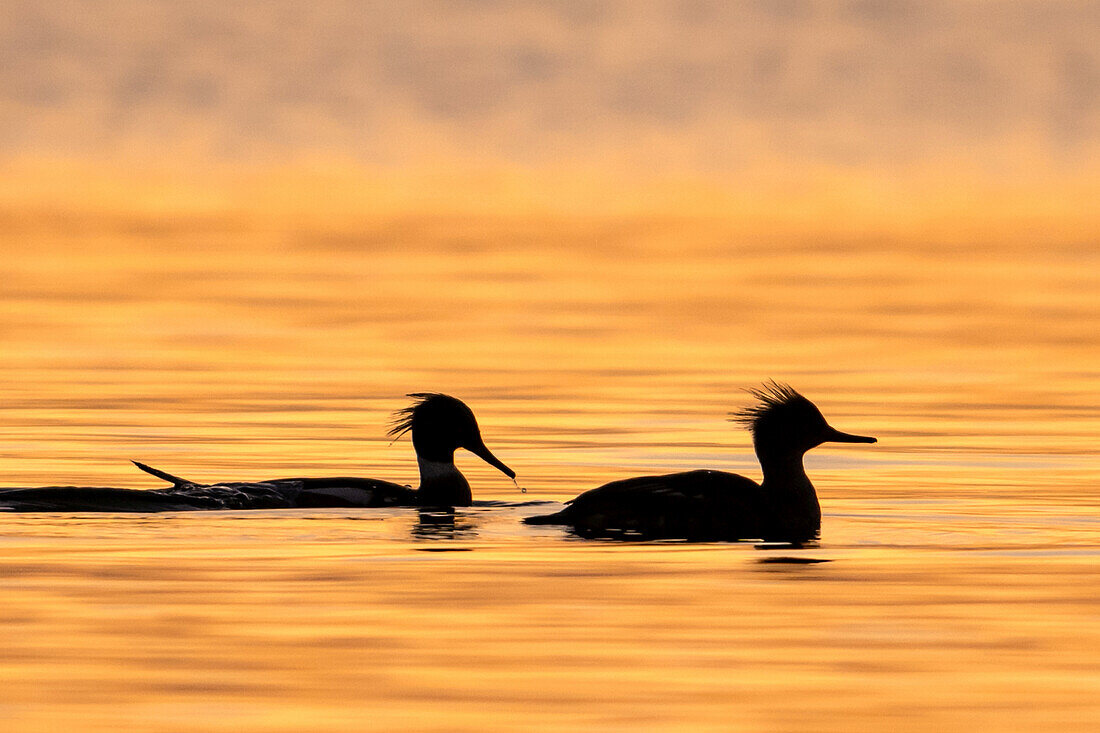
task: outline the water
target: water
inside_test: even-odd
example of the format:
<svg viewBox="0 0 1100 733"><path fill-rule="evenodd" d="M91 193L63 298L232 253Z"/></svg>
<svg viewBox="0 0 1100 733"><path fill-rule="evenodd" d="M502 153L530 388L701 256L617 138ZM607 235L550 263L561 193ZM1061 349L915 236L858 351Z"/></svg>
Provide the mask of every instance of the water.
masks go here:
<svg viewBox="0 0 1100 733"><path fill-rule="evenodd" d="M1100 270L1096 246L1022 236L989 245L847 236L772 237L715 217L546 217L407 215L299 219L243 209L210 215L28 211L6 211L0 330L0 485L158 486L126 463L130 457L196 480L267 478L286 475L364 475L410 483L417 479L411 445L384 438L386 420L410 391L439 390L464 398L476 411L488 446L518 473L524 493L472 456L459 457L480 504L440 524L410 510L312 510L164 515L3 515L0 536L5 644L0 653L0 716L8 730L458 730L599 728L613 730L1095 730L1100 723L1100 464L1095 447L1100 428ZM825 512L821 544L798 550L723 544L586 542L518 520L604 481L649 472L711 467L759 476L747 435L725 417L748 400L740 389L770 377L788 381L816 402L836 428L879 437L877 446L823 446L806 460Z"/></svg>

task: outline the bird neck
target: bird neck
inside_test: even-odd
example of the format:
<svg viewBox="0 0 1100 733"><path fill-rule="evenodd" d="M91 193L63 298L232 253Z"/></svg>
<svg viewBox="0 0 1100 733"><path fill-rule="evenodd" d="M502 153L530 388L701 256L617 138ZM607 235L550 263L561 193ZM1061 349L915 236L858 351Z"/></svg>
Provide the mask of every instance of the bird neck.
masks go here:
<svg viewBox="0 0 1100 733"><path fill-rule="evenodd" d="M469 506L472 500L472 496L469 484L453 462L453 457L448 460L431 460L418 455L420 482L417 494L419 505L436 507L449 506Z"/></svg>
<svg viewBox="0 0 1100 733"><path fill-rule="evenodd" d="M763 452L758 449L757 454L760 461L764 476L761 486L764 494L772 504L778 529L785 539L810 539L820 531L821 512L816 492L805 470L803 463L804 453L798 452L775 453Z"/></svg>
<svg viewBox="0 0 1100 733"><path fill-rule="evenodd" d="M787 485L796 485L809 482L803 463L804 452L768 451L757 448L756 453L764 475L764 482L771 484L777 488Z"/></svg>

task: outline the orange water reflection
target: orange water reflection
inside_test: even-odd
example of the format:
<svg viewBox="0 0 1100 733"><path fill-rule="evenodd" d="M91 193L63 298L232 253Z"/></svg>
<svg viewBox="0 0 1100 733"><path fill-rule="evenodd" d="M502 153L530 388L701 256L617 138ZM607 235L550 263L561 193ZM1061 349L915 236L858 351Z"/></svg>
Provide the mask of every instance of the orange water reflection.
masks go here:
<svg viewBox="0 0 1100 733"><path fill-rule="evenodd" d="M564 540L558 529L522 529L517 508L479 509L457 519L454 532L421 531L413 512L207 514L182 517L5 516L0 563L8 580L3 611L9 637L0 666L0 710L19 729L158 730L564 729L943 730L958 726L1090 731L1098 720L1097 523L1100 269L1093 244L1015 240L984 246L828 236L781 239L714 217L367 216L330 222L236 218L22 214L3 234L0 485L155 485L125 462L134 457L196 479L329 473L415 481L415 462L407 442L387 447L383 426L408 391L439 389L469 400L495 453L518 470L527 497L474 459L462 459L478 499L558 499L619 476L705 466L758 474L747 436L723 418L746 400L739 389L769 377L788 380L817 402L834 425L881 438L873 449L823 448L807 460L826 514L822 545L800 556L832 561L815 565L760 564L762 552L746 546L613 546Z"/></svg>
<svg viewBox="0 0 1100 733"><path fill-rule="evenodd" d="M547 531L519 536L517 510L468 509L463 520L481 532L476 539L417 544L413 510L380 510L369 517L339 511L52 519L53 529L27 514L7 522L3 565L7 576L3 697L7 721L22 730L67 723L85 730L229 730L494 729L575 727L677 729L943 730L959 723L1033 730L1087 730L1096 721L1098 684L1093 665L1100 646L1094 611L1100 580L1095 571L1097 526L1076 546L1063 544L1058 517L1031 516L1008 531L994 523L968 525L965 516L862 504L865 516L826 516L830 539L823 547L794 554L830 562L808 565L761 563L772 554L745 546L616 545L558 541ZM970 544L939 541L934 528L956 529Z"/></svg>
<svg viewBox="0 0 1100 733"><path fill-rule="evenodd" d="M382 425L408 391L434 389L456 393L474 405L489 437L534 492L567 492L640 469L721 464L752 468L747 438L723 421L726 412L744 403L740 388L770 377L788 380L816 400L835 423L882 438L873 452L833 449L816 454L827 477L832 461L859 468L842 479L907 493L913 481L925 492L1025 476L1026 493L1079 487L1096 475L1100 274L1093 245L1008 243L998 247L821 240L775 241L738 233L737 222L697 219L580 221L405 217L331 224L272 227L184 219L153 231L121 221L31 219L5 236L3 399L0 406L5 485L90 482L143 486L124 460L132 456L200 477L251 476L319 471L415 479L407 445L386 449ZM482 467L470 466L484 497L510 490Z"/></svg>

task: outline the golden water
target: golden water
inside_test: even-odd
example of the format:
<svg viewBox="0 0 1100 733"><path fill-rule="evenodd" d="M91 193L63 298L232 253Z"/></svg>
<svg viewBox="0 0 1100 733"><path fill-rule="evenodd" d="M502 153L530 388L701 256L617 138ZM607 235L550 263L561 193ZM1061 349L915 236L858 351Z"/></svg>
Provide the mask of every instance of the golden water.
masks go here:
<svg viewBox="0 0 1100 733"><path fill-rule="evenodd" d="M229 215L157 216L11 211L4 214L0 328L0 485L158 486L126 463L132 457L197 480L355 474L415 483L412 447L384 439L387 417L413 391L444 390L473 406L490 449L516 470L527 495L469 455L459 457L479 499L515 502L559 500L613 478L705 466L759 475L746 434L724 418L747 401L740 389L774 377L804 391L839 429L880 437L876 446L825 446L807 458L825 513L821 546L797 551L723 545L585 543L517 520L546 506L483 506L461 511L453 527L420 523L414 510L343 510L163 515L3 515L0 543L5 643L0 651L0 715L6 730L576 730L1096 730L1100 721L1100 252L1094 243L1031 234L1004 241L897 241L867 234L771 237L714 217L365 216L332 222Z"/></svg>

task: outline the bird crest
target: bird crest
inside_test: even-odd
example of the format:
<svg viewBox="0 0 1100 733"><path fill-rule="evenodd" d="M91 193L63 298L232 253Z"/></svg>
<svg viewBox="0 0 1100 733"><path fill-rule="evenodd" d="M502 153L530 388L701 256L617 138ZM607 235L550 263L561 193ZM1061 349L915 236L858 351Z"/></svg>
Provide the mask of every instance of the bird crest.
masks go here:
<svg viewBox="0 0 1100 733"><path fill-rule="evenodd" d="M755 433L761 424L769 418L774 416L783 409L799 403L808 402L808 400L787 384L779 383L773 380L768 380L760 387L745 389L757 402L730 414L730 421L737 422Z"/></svg>
<svg viewBox="0 0 1100 733"><path fill-rule="evenodd" d="M393 415L387 435L395 442L412 429L414 417L418 410L428 403L449 398L441 393L423 392L425 393L410 393L406 395L416 400L413 404L395 411Z"/></svg>

